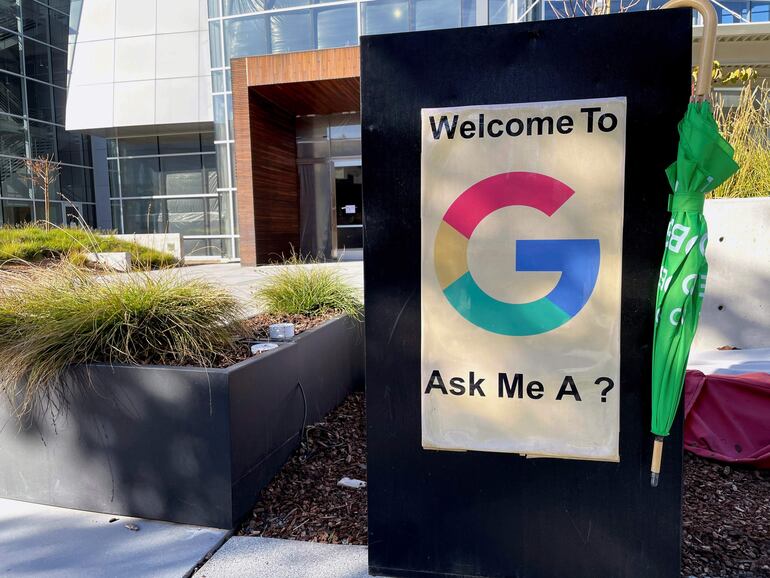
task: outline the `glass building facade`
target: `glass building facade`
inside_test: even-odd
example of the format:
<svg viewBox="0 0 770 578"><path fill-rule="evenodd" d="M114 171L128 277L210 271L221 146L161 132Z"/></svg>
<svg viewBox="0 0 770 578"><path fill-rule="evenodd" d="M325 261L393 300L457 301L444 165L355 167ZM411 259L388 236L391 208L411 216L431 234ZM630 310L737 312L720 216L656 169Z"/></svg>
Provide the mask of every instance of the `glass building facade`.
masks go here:
<svg viewBox="0 0 770 578"><path fill-rule="evenodd" d="M184 239L184 252L187 257L218 257L232 255L231 239L234 227L234 217L229 192L219 193L213 133L190 133L113 138L107 140L107 158L110 186L113 226L127 233L181 233Z"/></svg>
<svg viewBox="0 0 770 578"><path fill-rule="evenodd" d="M44 218L43 195L39 188L33 189L24 164L25 159L49 156L61 163L59 178L50 191L51 205L50 220L57 224L73 223L79 212L90 226L94 226L96 217L90 139L86 136L64 130L67 71L67 46L69 30L69 0L0 0L0 224L18 224Z"/></svg>
<svg viewBox="0 0 770 578"><path fill-rule="evenodd" d="M230 199L229 207L234 207L236 187L235 175L230 60L239 57L357 45L360 35L388 33L559 18L580 15L570 13L571 2L538 0L345 0L328 2L303 0L208 0L215 135L220 197ZM299 125L298 159L302 200L307 205L310 201L306 188L315 183L315 190L333 189L334 178L327 178L325 172L334 169L335 155L330 151L311 160L304 152L311 146L306 129L311 124L305 121ZM770 0L746 0L742 2L720 2L716 7L720 23L769 21ZM334 253L334 222L330 225L330 238L320 231L324 223L318 223L309 234L308 212L301 208L301 230L308 240L303 246L328 256ZM606 11L613 12L658 9L666 0L607 0ZM314 126L327 126L328 122L320 119ZM237 234L233 240L233 255L236 250ZM334 221L334 210L329 212ZM311 137L318 139L320 132ZM317 212L317 200L313 210Z"/></svg>

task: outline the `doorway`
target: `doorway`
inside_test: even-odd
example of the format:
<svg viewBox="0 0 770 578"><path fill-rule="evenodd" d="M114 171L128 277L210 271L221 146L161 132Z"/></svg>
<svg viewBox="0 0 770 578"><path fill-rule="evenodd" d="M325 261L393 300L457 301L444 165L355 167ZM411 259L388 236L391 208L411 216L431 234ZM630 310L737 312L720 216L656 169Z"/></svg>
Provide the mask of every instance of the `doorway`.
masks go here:
<svg viewBox="0 0 770 578"><path fill-rule="evenodd" d="M334 242L333 257L342 260L359 260L363 258L363 207L362 168L360 159L334 160L333 188Z"/></svg>

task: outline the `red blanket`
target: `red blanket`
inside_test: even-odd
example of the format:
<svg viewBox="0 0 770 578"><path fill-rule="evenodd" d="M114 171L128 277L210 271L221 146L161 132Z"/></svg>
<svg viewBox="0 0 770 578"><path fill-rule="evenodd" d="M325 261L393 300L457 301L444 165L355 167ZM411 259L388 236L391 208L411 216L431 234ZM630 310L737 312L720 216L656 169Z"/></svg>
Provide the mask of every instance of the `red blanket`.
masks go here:
<svg viewBox="0 0 770 578"><path fill-rule="evenodd" d="M770 469L770 375L763 373L749 373L737 375L705 375L699 371L688 371L685 382L685 422L684 439L685 449L701 456L729 463L744 464L759 468Z"/></svg>

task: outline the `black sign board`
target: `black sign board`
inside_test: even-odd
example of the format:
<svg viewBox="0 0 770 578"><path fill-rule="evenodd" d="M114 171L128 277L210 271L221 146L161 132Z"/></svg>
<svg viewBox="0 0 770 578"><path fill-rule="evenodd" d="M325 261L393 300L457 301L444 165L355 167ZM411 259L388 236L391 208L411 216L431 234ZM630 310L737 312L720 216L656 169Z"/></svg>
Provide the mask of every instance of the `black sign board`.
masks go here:
<svg viewBox="0 0 770 578"><path fill-rule="evenodd" d="M668 219L665 168L676 158L677 124L686 109L690 88L691 16L688 10L667 10L595 17L366 37L361 38L362 136L364 181L369 503L369 557L371 574L394 576L513 576L523 578L678 578L680 565L681 417L667 442L660 488L650 488L650 380L654 298ZM527 459L515 454L424 450L421 443L420 314L421 268L420 209L421 165L421 109L427 108L589 99L605 97L627 97L627 116L621 319L620 408L620 463L552 459Z"/></svg>

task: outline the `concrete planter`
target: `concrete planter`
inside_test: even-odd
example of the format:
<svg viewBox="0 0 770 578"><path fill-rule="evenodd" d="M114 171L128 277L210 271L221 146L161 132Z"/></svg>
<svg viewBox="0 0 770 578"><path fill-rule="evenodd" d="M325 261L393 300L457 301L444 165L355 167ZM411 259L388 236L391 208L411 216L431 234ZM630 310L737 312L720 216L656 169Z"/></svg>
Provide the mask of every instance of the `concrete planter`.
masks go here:
<svg viewBox="0 0 770 578"><path fill-rule="evenodd" d="M231 529L248 513L259 491L272 479L298 444L303 423L313 424L339 404L352 389L363 385L363 324L342 316L298 336L293 342L223 370L183 367L94 365L87 368L73 368L68 379L72 385L67 412L53 423L49 415L32 415L20 421L11 415L7 404L0 405L0 497L87 510Z"/></svg>

